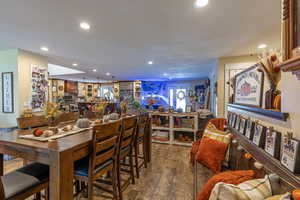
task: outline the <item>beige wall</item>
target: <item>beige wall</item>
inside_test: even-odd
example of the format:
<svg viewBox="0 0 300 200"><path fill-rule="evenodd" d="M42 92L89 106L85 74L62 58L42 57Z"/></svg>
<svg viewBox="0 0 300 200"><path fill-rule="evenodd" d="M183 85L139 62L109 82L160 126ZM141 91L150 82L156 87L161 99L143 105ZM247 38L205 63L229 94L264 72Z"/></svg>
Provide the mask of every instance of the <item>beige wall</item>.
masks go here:
<svg viewBox="0 0 300 200"><path fill-rule="evenodd" d="M217 116L220 117L224 117L224 101L225 97L224 93L225 89L225 66L226 64L241 63L258 62L257 56L236 56L234 57L223 57L219 58L217 77L218 81L217 98Z"/></svg>
<svg viewBox="0 0 300 200"><path fill-rule="evenodd" d="M48 62L46 58L46 57L27 51L19 49L18 54L19 83L19 100L20 104L19 110L21 114L23 112L24 104L29 104L31 101L31 83L30 85L31 80L30 76L31 72L31 65L43 66L46 67L48 66Z"/></svg>
<svg viewBox="0 0 300 200"><path fill-rule="evenodd" d="M1 110L0 115L0 128L8 128L12 127L16 125L16 119L19 114L19 101L18 74L18 63L17 58L18 50L16 49L12 49L10 50L0 51L0 76L2 76L2 72L13 72L13 76L14 84L13 82L14 90L14 113L3 113L2 110L2 81L0 81L0 110Z"/></svg>
<svg viewBox="0 0 300 200"><path fill-rule="evenodd" d="M38 65L47 67L48 63L46 57L26 51L19 49L11 49L13 50L0 51L0 72L14 72L14 113L10 114L2 113L2 98L0 98L1 111L0 114L0 128L5 128L16 127L17 123L16 119L23 113L24 104L28 104L31 100L31 86L30 82L31 82L30 76L31 70L31 65ZM0 80L0 88L2 87L2 83Z"/></svg>

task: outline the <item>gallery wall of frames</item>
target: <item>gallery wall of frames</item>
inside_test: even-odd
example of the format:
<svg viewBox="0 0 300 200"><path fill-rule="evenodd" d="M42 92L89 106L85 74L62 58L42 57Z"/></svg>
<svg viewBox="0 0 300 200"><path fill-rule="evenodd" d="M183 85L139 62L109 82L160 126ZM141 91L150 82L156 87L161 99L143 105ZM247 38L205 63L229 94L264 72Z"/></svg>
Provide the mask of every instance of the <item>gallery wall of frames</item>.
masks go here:
<svg viewBox="0 0 300 200"><path fill-rule="evenodd" d="M300 149L299 140L293 138L291 132L282 132L277 129L276 126L268 126L262 122L249 117L232 112L228 112L228 117L227 115L229 129L233 130L237 133L246 138L254 145L262 149L267 153L279 161L281 165L282 165L292 172L297 174L300 173L300 157L299 153Z"/></svg>

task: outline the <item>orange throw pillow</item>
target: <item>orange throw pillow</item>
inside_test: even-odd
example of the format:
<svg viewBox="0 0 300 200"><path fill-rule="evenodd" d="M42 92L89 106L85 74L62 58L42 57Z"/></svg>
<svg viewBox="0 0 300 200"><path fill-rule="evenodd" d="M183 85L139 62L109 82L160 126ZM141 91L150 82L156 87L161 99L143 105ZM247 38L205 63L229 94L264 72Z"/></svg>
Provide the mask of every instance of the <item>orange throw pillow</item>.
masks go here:
<svg viewBox="0 0 300 200"><path fill-rule="evenodd" d="M252 170L240 170L238 171L228 171L217 174L210 178L206 184L204 186L197 196L197 200L208 200L210 196L212 190L217 183L222 182L229 184L233 184L236 185L246 181L251 180L255 178L255 172Z"/></svg>
<svg viewBox="0 0 300 200"><path fill-rule="evenodd" d="M199 146L198 151L196 155L196 160L210 169L214 172L217 173L221 171L221 166L225 158L226 153L228 146L229 145L224 143L213 139L211 139L207 137L203 137Z"/></svg>
<svg viewBox="0 0 300 200"><path fill-rule="evenodd" d="M193 141L192 148L190 154L190 162L193 166L195 162L195 157L198 151L200 143L201 143L201 139L198 140L194 142Z"/></svg>

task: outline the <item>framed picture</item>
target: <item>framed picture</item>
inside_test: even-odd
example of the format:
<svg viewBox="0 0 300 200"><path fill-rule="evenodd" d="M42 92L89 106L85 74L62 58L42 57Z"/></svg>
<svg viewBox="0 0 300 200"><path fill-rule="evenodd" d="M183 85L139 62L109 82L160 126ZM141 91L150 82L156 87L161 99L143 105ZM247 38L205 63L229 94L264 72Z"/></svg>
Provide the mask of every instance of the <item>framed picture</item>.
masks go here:
<svg viewBox="0 0 300 200"><path fill-rule="evenodd" d="M242 118L240 120L239 130L238 128L239 133L243 134L244 136L245 132L246 124L246 119Z"/></svg>
<svg viewBox="0 0 300 200"><path fill-rule="evenodd" d="M240 122L241 117L237 115L235 124L234 128L237 130L239 130Z"/></svg>
<svg viewBox="0 0 300 200"><path fill-rule="evenodd" d="M31 66L31 107L34 112L37 112L42 111L43 106L44 106L47 101L48 93L48 74L47 67L32 65Z"/></svg>
<svg viewBox="0 0 300 200"><path fill-rule="evenodd" d="M265 147L264 146L265 151L275 158L278 159L280 158L281 140L281 133L277 131L276 131L271 127L266 130L266 134Z"/></svg>
<svg viewBox="0 0 300 200"><path fill-rule="evenodd" d="M14 111L14 101L13 84L13 72L5 72L3 73L2 74L2 112L5 113L13 113Z"/></svg>
<svg viewBox="0 0 300 200"><path fill-rule="evenodd" d="M235 128L235 126L237 119L237 115L235 114L233 114L231 122L231 127L234 128Z"/></svg>
<svg viewBox="0 0 300 200"><path fill-rule="evenodd" d="M265 143L265 139L266 127L265 127L261 125L256 123L255 126L254 131L253 140L252 140L254 144L255 144L259 147L264 148Z"/></svg>
<svg viewBox="0 0 300 200"><path fill-rule="evenodd" d="M228 111L227 120L228 126L231 126L231 124L233 113L229 112Z"/></svg>
<svg viewBox="0 0 300 200"><path fill-rule="evenodd" d="M235 76L235 82L234 99L234 103L239 104L245 105L249 106L260 107L262 106L264 77L264 73L257 70L258 67L260 67L260 63L255 65L241 72Z"/></svg>
<svg viewBox="0 0 300 200"><path fill-rule="evenodd" d="M298 173L300 172L299 153L299 140L293 139L294 138L289 139L288 137L284 137L282 152L281 163L291 171L294 173Z"/></svg>
<svg viewBox="0 0 300 200"><path fill-rule="evenodd" d="M252 119L248 119L246 123L246 128L245 135L248 139L252 140L253 138L254 129L255 123L250 120Z"/></svg>

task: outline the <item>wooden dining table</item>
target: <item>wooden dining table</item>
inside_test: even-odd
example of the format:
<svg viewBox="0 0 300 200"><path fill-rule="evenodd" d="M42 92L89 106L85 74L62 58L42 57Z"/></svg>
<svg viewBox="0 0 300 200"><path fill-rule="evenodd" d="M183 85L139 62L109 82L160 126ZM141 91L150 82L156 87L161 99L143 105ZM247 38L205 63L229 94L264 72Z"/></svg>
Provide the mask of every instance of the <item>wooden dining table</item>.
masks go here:
<svg viewBox="0 0 300 200"><path fill-rule="evenodd" d="M42 142L26 139L22 139L18 136L22 135L31 134L32 130L22 130L18 129L12 132L3 134L0 135L0 175L3 175L4 171L4 164L3 155L6 154L32 161L43 163L49 165L50 171L49 178L50 200L69 200L73 199L73 174L74 162L90 154L92 139L92 130L88 130L51 141L47 142ZM151 159L151 123L145 132L147 138L147 145L148 163Z"/></svg>

